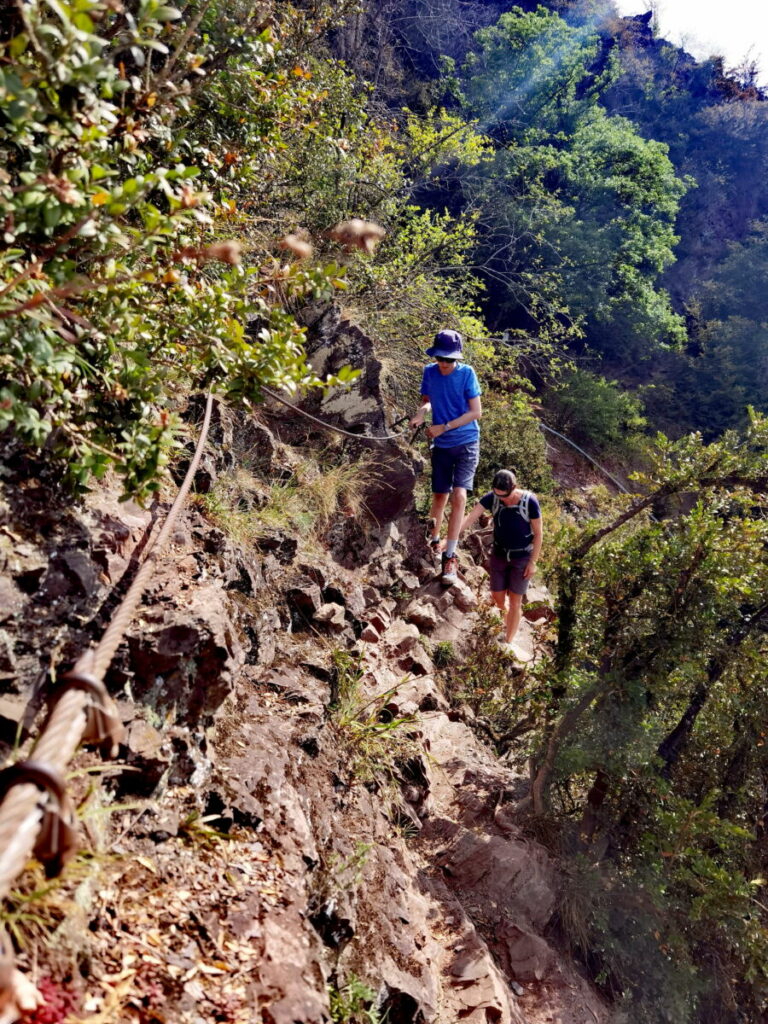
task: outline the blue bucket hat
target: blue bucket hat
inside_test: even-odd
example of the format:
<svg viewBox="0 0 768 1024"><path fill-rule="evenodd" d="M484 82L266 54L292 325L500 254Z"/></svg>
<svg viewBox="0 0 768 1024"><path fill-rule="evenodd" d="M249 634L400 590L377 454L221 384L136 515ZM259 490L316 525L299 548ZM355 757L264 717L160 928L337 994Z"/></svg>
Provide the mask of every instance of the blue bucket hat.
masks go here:
<svg viewBox="0 0 768 1024"><path fill-rule="evenodd" d="M463 359L463 345L461 336L457 331L446 329L438 332L435 336L433 345L426 350L427 354L434 358L456 359L457 360Z"/></svg>

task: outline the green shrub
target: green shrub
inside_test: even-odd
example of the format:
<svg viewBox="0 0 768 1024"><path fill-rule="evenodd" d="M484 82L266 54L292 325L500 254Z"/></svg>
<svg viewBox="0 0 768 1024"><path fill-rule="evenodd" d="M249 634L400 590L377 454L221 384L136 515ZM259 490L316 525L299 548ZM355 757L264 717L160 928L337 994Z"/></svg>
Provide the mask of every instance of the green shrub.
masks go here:
<svg viewBox="0 0 768 1024"><path fill-rule="evenodd" d="M373 1005L376 993L367 985L352 974L342 987L329 986L329 995L332 1024L384 1024L383 1019Z"/></svg>
<svg viewBox="0 0 768 1024"><path fill-rule="evenodd" d="M283 149L282 121L306 122L317 115L320 94L274 66L280 45L273 30L257 26L260 19L215 2L204 31L188 33L177 8L143 0L130 8L99 0L31 1L18 7L17 33L0 47L0 217L5 225L0 243L0 427L67 464L71 484L82 487L112 466L123 476L125 492L140 494L155 489L175 436L174 410L188 388L216 387L223 395L246 402L258 400L262 383L291 390L317 381L303 353L304 331L287 311L311 298L330 297L344 271L264 259L264 242L253 267L243 266L243 216L227 194L225 164L240 158L226 138L205 139L206 120L199 118L199 72L216 83L234 49L241 57L238 73L250 82L253 95L262 96L260 150ZM248 318L254 318L253 336L244 330Z"/></svg>
<svg viewBox="0 0 768 1024"><path fill-rule="evenodd" d="M617 383L585 370L575 368L564 373L559 387L548 396L547 404L551 412L555 427L577 443L607 452L626 454L639 445L647 422L643 414L643 405L640 399L626 391Z"/></svg>
<svg viewBox="0 0 768 1024"><path fill-rule="evenodd" d="M505 468L514 470L522 487L545 493L551 490L553 485L551 471L547 461L545 440L528 398L521 391L507 396L491 392L483 396L483 416L481 422L481 437L480 458L477 474L476 490L480 493L490 489L495 471Z"/></svg>
<svg viewBox="0 0 768 1024"><path fill-rule="evenodd" d="M420 748L407 727L418 721L414 715L393 716L387 707L397 690L397 685L370 698L364 693L363 682L365 671L361 660L340 649L333 652L335 679L334 687L336 698L331 708L331 725L336 735L339 748L346 752L345 760L352 781L363 784L378 784L385 788L393 786L399 775L399 765L418 754Z"/></svg>

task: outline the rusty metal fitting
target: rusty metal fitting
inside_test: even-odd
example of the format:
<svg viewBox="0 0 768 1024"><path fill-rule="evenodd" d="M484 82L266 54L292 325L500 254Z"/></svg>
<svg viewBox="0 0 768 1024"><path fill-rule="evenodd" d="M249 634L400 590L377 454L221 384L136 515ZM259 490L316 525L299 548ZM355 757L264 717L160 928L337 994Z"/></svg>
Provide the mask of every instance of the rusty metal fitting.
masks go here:
<svg viewBox="0 0 768 1024"><path fill-rule="evenodd" d="M33 853L44 866L46 875L50 878L60 874L64 866L77 852L77 834L72 806L67 794L65 781L57 769L46 763L29 759L9 766L0 772L0 801L14 785L32 784L46 794L48 798L43 805L43 817Z"/></svg>
<svg viewBox="0 0 768 1024"><path fill-rule="evenodd" d="M90 699L86 707L86 724L81 741L97 746L105 756L116 757L119 745L124 740L124 728L117 715L116 708L102 680L90 673L73 669L60 677L55 688L50 695L50 708L68 691L73 689L85 692Z"/></svg>

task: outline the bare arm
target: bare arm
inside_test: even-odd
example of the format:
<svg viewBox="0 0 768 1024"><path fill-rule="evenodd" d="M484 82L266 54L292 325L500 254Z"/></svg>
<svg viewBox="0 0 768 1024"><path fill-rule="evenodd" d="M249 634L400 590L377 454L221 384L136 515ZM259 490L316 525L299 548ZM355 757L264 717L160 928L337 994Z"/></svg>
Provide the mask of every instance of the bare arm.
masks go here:
<svg viewBox="0 0 768 1024"><path fill-rule="evenodd" d="M471 512L464 517L460 526L459 535L467 528L475 524L483 514L488 511L479 501L474 507Z"/></svg>
<svg viewBox="0 0 768 1024"><path fill-rule="evenodd" d="M468 411L446 424L438 425L434 424L428 428L428 435L432 438L440 436L448 431L456 429L473 421L481 419L482 413L481 398L478 396L468 400Z"/></svg>
<svg viewBox="0 0 768 1024"><path fill-rule="evenodd" d="M412 428L418 427L422 425L424 421L427 412L431 410L431 403L429 397L426 395L421 395L421 407L416 414L409 422Z"/></svg>
<svg viewBox="0 0 768 1024"><path fill-rule="evenodd" d="M530 520L531 529L533 534L533 548L530 559L523 573L524 578L529 578L535 573L536 565L541 550L543 537L543 526L542 517Z"/></svg>

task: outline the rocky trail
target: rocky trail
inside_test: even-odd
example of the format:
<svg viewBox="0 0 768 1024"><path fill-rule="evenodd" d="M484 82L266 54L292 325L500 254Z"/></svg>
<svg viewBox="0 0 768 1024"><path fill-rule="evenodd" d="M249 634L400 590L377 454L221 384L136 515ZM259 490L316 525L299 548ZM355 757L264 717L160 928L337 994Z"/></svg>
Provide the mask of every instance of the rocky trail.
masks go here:
<svg viewBox="0 0 768 1024"><path fill-rule="evenodd" d="M366 501L379 523L334 522L321 545L306 546L288 531L266 530L255 548L239 545L192 506L186 510L106 680L128 732L117 764L104 766L93 753L79 755L69 782L78 807L84 849L63 878L41 891L41 873L30 867L5 911L5 924L16 940L18 965L53 1003L85 1022L257 1022L285 1024L367 1020L399 1024L474 1022L579 1024L608 1021L607 1009L553 942L551 924L560 894L557 866L517 821L514 808L527 789L523 763L495 752L481 718L445 679L448 653L455 674L484 636L482 537L462 556L462 582L446 590L437 581L412 504L416 470L411 453L392 444L372 476ZM56 489L11 451L0 495L0 736L11 759L30 728L48 677L99 636L160 512L119 503L108 485L76 507L52 497ZM236 421L221 407L199 487L203 490L247 448L263 480L291 471L300 425L291 418ZM315 332L317 368L330 370L329 358L364 367L365 373L332 413L348 426L384 424L380 369L358 331L338 321ZM523 627L523 641L532 652L546 642L545 591ZM523 691L528 672L510 661L504 672ZM356 986L368 996L354 1005Z"/></svg>

